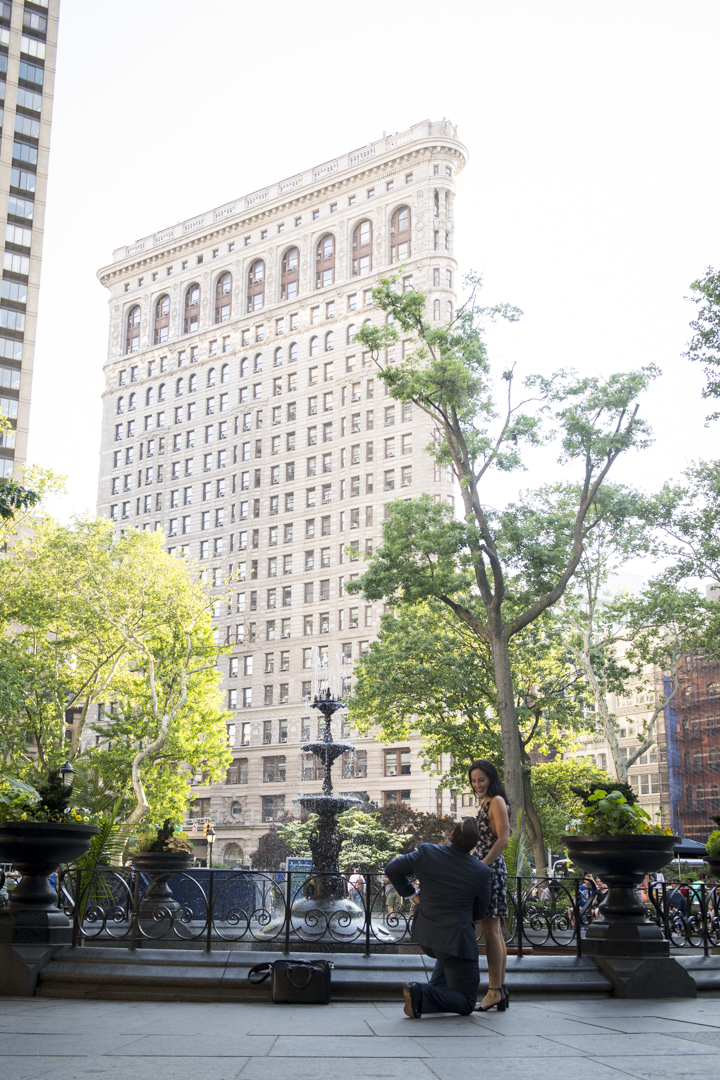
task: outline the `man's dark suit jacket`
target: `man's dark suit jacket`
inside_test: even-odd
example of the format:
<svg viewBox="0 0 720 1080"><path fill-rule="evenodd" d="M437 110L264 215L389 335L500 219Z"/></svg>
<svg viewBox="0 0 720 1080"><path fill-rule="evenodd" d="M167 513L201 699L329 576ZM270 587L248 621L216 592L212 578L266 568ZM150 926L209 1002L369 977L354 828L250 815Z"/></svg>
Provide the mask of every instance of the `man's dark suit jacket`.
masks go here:
<svg viewBox="0 0 720 1080"><path fill-rule="evenodd" d="M386 868L385 874L399 894L404 897L412 896L416 891L409 878L416 877L420 884L420 901L414 916L411 939L433 958L437 952L463 958L477 958L478 950L473 923L484 915L490 900L491 871L484 863L468 853L464 853L450 846L422 843L416 851L392 860Z"/></svg>

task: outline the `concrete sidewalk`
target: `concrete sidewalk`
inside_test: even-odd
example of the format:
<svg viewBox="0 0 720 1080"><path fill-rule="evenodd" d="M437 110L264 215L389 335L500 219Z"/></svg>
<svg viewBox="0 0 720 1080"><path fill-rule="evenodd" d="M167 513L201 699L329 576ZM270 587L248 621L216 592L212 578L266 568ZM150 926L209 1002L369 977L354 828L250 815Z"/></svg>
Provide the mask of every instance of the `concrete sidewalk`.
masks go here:
<svg viewBox="0 0 720 1080"><path fill-rule="evenodd" d="M402 1002L301 1007L266 1004L228 1004L0 999L0 1060L3 1078L21 1080L50 1076L55 1080L104 1077L114 1080L303 1080L375 1080L379 1077L412 1075L413 1080L477 1080L483 1073L497 1080L541 1080L585 1074L596 1080L617 1080L621 1077L673 1080L720 1076L720 996L695 1000L647 1001L554 998L546 1002L514 1001L507 1012L468 1017L434 1016L412 1021L402 1014Z"/></svg>

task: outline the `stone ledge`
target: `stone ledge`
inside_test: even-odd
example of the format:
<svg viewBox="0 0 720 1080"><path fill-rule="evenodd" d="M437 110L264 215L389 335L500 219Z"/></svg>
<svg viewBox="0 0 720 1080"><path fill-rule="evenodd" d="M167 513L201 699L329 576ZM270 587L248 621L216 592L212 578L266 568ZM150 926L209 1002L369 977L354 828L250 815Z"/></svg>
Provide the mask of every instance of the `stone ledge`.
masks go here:
<svg viewBox="0 0 720 1080"><path fill-rule="evenodd" d="M60 950L39 974L37 993L39 997L163 1001L231 1001L244 1002L270 1000L270 982L254 986L247 981L249 967L279 958L277 952L240 953L236 951L205 954L194 951L144 949L133 952L116 948L66 949ZM428 980L435 961L420 954L358 956L353 954L302 953L302 958L332 959L335 966L333 973L333 1001L398 1000L404 982ZM519 997L543 994L610 994L612 985L588 958L552 956L509 957L507 980L512 993ZM479 959L481 985L487 978L487 966L484 956Z"/></svg>

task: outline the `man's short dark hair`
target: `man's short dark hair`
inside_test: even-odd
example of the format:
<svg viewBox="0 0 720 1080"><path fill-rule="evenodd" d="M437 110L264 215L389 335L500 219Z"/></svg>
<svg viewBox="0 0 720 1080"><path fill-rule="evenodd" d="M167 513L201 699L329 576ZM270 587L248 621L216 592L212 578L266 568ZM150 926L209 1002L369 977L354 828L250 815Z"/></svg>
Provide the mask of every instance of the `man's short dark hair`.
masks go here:
<svg viewBox="0 0 720 1080"><path fill-rule="evenodd" d="M465 817L462 821L457 823L454 828L451 835L451 840L452 846L461 851L468 853L472 851L479 841L479 828L476 820L472 817Z"/></svg>

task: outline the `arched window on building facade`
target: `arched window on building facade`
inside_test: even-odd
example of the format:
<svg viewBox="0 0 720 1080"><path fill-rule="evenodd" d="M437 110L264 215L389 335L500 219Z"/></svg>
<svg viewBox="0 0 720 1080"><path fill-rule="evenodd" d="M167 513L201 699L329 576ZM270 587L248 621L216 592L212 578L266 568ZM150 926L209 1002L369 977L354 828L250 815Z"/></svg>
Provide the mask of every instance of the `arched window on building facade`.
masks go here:
<svg viewBox="0 0 720 1080"><path fill-rule="evenodd" d="M372 224L368 219L359 223L354 230L352 244L352 276L358 276L370 273L372 269Z"/></svg>
<svg viewBox="0 0 720 1080"><path fill-rule="evenodd" d="M228 271L219 277L216 284L215 319L215 323L220 323L228 321L231 317L232 295L232 276Z"/></svg>
<svg viewBox="0 0 720 1080"><path fill-rule="evenodd" d="M200 287L198 283L193 283L187 288L185 296L184 333L186 334L196 332L199 326L200 300Z"/></svg>
<svg viewBox="0 0 720 1080"><path fill-rule="evenodd" d="M316 252L316 289L324 288L333 284L335 280L335 240L333 234L327 234L318 241Z"/></svg>
<svg viewBox="0 0 720 1080"><path fill-rule="evenodd" d="M155 309L154 344L160 344L166 342L169 336L169 327L170 299L168 295L163 295L158 300Z"/></svg>
<svg viewBox="0 0 720 1080"><path fill-rule="evenodd" d="M251 266L248 273L247 308L248 313L261 309L264 303L264 264L263 260L256 260Z"/></svg>
<svg viewBox="0 0 720 1080"><path fill-rule="evenodd" d="M128 312L126 324L127 331L126 336L126 353L139 352L141 311L140 305L135 305Z"/></svg>
<svg viewBox="0 0 720 1080"><path fill-rule="evenodd" d="M281 270L281 292L280 299L285 300L297 297L299 288L299 252L297 247L291 247L283 256Z"/></svg>
<svg viewBox="0 0 720 1080"><path fill-rule="evenodd" d="M407 260L411 254L411 214L408 206L401 206L394 211L391 220L391 259L391 264Z"/></svg>

